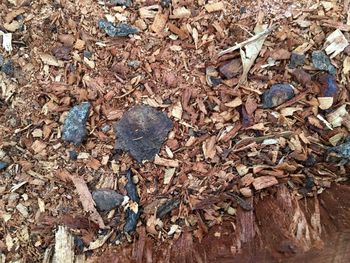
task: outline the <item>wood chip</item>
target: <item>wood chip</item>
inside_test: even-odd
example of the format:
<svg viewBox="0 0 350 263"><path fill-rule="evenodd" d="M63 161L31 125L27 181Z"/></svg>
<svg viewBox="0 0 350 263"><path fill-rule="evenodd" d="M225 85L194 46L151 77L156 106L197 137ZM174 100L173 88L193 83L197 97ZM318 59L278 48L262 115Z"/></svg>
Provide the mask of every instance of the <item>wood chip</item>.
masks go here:
<svg viewBox="0 0 350 263"><path fill-rule="evenodd" d="M270 187L271 186L278 184L278 182L276 178L272 176L262 176L255 178L252 184L253 184L255 190L259 190Z"/></svg>
<svg viewBox="0 0 350 263"><path fill-rule="evenodd" d="M210 13L224 10L225 6L223 2L218 2L216 3L210 3L205 5L205 7L206 11Z"/></svg>
<svg viewBox="0 0 350 263"><path fill-rule="evenodd" d="M179 165L179 161L177 160L171 160L159 157L159 155L156 155L154 161L155 164L158 165L168 167L178 167Z"/></svg>
<svg viewBox="0 0 350 263"><path fill-rule="evenodd" d="M61 262L73 263L75 255L74 250L74 239L72 235L69 231L67 227L63 226L58 226L58 229L55 234L55 248L54 255L52 261L54 263L63 263Z"/></svg>

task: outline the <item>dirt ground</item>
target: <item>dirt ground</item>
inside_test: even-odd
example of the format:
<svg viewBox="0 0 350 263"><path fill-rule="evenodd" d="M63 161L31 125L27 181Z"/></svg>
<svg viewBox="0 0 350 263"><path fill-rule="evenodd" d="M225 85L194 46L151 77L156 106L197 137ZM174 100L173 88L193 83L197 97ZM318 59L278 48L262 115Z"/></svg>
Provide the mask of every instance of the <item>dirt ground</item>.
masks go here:
<svg viewBox="0 0 350 263"><path fill-rule="evenodd" d="M350 130L349 100L350 42L350 16L349 1L319 0L280 1L128 0L73 1L65 0L1 0L0 5L0 216L0 262L233 262L350 262L350 199L349 172L350 146L348 138ZM118 149L115 126L127 111L142 103L165 113L173 124L158 154L152 160L137 162L130 152ZM82 143L76 145L65 140L63 128L70 109L84 102L90 103L86 126L88 131ZM105 212L96 209L91 193L99 189L112 189L124 196L130 196L127 175L130 170L140 201L127 197L121 205ZM122 36L114 36L101 25L101 19L114 25L127 24L133 32ZM135 231L125 231L124 225L130 219L125 215L131 211L139 214ZM158 132L162 126L153 128Z"/></svg>

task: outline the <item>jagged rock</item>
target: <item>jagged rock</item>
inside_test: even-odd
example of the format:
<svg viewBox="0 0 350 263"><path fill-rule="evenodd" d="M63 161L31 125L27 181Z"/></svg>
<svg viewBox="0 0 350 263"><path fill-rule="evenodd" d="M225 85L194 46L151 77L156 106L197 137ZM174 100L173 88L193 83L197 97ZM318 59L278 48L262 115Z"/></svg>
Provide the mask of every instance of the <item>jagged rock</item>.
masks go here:
<svg viewBox="0 0 350 263"><path fill-rule="evenodd" d="M94 191L92 194L93 200L95 201L97 209L100 211L109 211L118 206L123 202L124 198L124 196L120 194L113 190L107 189L101 189Z"/></svg>
<svg viewBox="0 0 350 263"><path fill-rule="evenodd" d="M84 102L79 105L73 107L69 112L64 122L64 125L62 133L62 139L65 141L71 142L77 145L81 144L84 140L87 134L86 124L89 113L90 107L91 106L89 102Z"/></svg>

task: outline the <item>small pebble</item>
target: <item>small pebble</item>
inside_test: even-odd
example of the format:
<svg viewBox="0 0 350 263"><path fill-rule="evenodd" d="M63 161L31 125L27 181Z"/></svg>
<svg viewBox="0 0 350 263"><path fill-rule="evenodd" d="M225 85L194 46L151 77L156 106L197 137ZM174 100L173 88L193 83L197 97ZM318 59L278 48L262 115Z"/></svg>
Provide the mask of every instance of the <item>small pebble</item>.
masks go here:
<svg viewBox="0 0 350 263"><path fill-rule="evenodd" d="M170 0L161 0L160 3L163 8L168 8L170 5L172 1Z"/></svg>
<svg viewBox="0 0 350 263"><path fill-rule="evenodd" d="M71 142L77 145L81 144L84 140L87 134L86 124L89 113L90 107L91 106L89 102L84 102L79 105L73 107L69 112L64 122L64 124L62 132L62 138L64 141Z"/></svg>
<svg viewBox="0 0 350 263"><path fill-rule="evenodd" d="M135 28L125 23L121 23L117 25L115 25L105 20L102 19L98 21L98 27L103 30L111 37L124 37L129 35L138 33L138 29Z"/></svg>
<svg viewBox="0 0 350 263"><path fill-rule="evenodd" d="M69 150L69 159L73 160L77 160L78 154L75 150L71 150L70 152Z"/></svg>
<svg viewBox="0 0 350 263"><path fill-rule="evenodd" d="M14 64L12 60L7 60L9 61L5 61L1 67L1 71L5 73L5 74L9 76L13 76L14 72L15 69Z"/></svg>
<svg viewBox="0 0 350 263"><path fill-rule="evenodd" d="M101 132L107 133L111 128L111 126L107 124L104 124L101 129L103 131Z"/></svg>
<svg viewBox="0 0 350 263"><path fill-rule="evenodd" d="M123 202L124 198L124 196L120 194L113 190L107 189L99 189L101 190L97 190L92 193L93 200L95 201L97 209L100 211L109 211L118 206Z"/></svg>
<svg viewBox="0 0 350 263"><path fill-rule="evenodd" d="M327 71L331 74L334 75L336 74L336 69L332 64L329 58L325 53L324 51L313 51L312 54L312 62L315 68L320 70Z"/></svg>
<svg viewBox="0 0 350 263"><path fill-rule="evenodd" d="M83 51L83 56L86 58L90 59L92 57L92 53L90 51L86 50Z"/></svg>
<svg viewBox="0 0 350 263"><path fill-rule="evenodd" d="M4 162L5 161L0 161L0 171L6 169L8 167L8 163Z"/></svg>
<svg viewBox="0 0 350 263"><path fill-rule="evenodd" d="M291 85L289 84L276 84L272 86L271 87L271 88L263 93L262 98L263 108L272 108L278 106L294 97L294 91Z"/></svg>
<svg viewBox="0 0 350 263"><path fill-rule="evenodd" d="M130 60L127 62L128 66L129 66L135 69L139 68L141 63L140 61L136 60Z"/></svg>
<svg viewBox="0 0 350 263"><path fill-rule="evenodd" d="M109 1L110 5L116 6L120 6L131 7L132 5L132 1L130 0L111 0Z"/></svg>

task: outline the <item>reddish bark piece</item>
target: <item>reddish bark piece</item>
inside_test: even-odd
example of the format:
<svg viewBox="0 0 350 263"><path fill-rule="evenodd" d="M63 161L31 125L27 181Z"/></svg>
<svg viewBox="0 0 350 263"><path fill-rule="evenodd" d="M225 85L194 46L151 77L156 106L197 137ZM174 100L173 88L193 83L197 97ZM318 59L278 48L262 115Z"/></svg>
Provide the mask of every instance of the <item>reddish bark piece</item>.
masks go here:
<svg viewBox="0 0 350 263"><path fill-rule="evenodd" d="M254 185L255 190L260 190L274 185L278 184L278 182L276 178L272 176L261 176L256 178L255 178L252 184Z"/></svg>

